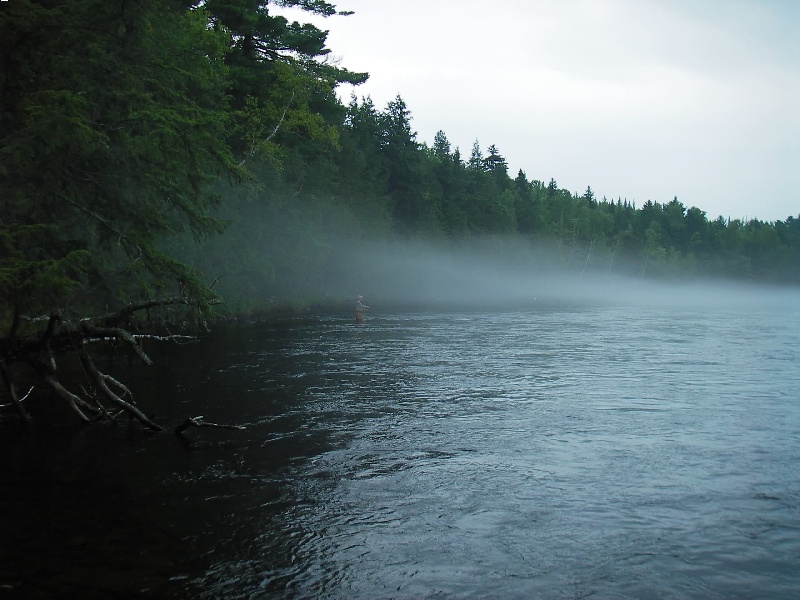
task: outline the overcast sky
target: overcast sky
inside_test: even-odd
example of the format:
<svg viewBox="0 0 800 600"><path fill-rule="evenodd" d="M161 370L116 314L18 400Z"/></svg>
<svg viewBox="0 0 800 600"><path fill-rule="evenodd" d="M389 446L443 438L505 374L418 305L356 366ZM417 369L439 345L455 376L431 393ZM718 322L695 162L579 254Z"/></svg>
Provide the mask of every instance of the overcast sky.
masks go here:
<svg viewBox="0 0 800 600"><path fill-rule="evenodd" d="M353 10L354 15L314 21L329 31L328 46L344 68L371 73L369 81L355 89L357 97L370 96L380 110L399 93L410 109L418 141L430 144L441 129L466 160L476 138L483 149L494 143L508 162L512 178L522 168L528 179L555 180L560 187L582 194L589 185L598 197L628 199L639 207L648 199L665 204L676 196L686 207L697 206L712 220L718 216L775 220L800 215L800 0L403 0L332 0L339 10ZM346 103L354 88L346 87L340 91Z"/></svg>

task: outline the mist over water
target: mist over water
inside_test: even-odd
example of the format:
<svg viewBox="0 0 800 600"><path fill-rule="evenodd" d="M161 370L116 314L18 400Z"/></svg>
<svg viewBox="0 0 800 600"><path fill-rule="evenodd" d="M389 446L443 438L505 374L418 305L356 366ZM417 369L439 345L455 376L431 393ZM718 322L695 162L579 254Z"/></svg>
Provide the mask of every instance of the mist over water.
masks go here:
<svg viewBox="0 0 800 600"><path fill-rule="evenodd" d="M613 265L595 265L584 255L564 263L563 250L544 244L534 247L517 240L490 238L456 247L409 241L361 247L350 263L355 266L348 276L351 295L364 294L367 301L386 308L407 309L497 310L565 305L574 306L634 306L691 307L708 310L726 307L780 307L787 303L800 303L800 290L795 288L696 278L688 279L652 280L642 276L625 276L612 272Z"/></svg>

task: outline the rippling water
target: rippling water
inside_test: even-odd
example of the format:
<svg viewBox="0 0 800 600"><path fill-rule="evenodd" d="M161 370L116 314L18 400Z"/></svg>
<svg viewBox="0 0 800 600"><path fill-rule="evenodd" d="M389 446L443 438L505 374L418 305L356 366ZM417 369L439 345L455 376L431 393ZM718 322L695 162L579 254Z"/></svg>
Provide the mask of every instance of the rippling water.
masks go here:
<svg viewBox="0 0 800 600"><path fill-rule="evenodd" d="M133 436L121 443L118 429L61 434L33 460L28 452L42 432L21 434L2 421L3 437L23 436L2 473L19 491L2 493L6 515L38 493L34 507L53 523L50 530L37 520L3 524L2 536L29 536L23 552L50 552L50 567L44 568L0 542L17 573L0 572L14 589L33 589L36 577L47 590L75 590L99 571L105 589L155 595L209 598L308 597L355 598L463 597L542 598L794 598L800 583L800 306L698 309L547 307L493 312L373 314L361 328L343 317L317 316L276 325L229 328L193 348L165 351L155 370L157 388L144 388L147 394L160 396L166 420L202 413L208 420L246 422L247 431L195 430L185 448L172 436ZM26 473L47 478L45 499ZM81 522L102 519L81 538Z"/></svg>

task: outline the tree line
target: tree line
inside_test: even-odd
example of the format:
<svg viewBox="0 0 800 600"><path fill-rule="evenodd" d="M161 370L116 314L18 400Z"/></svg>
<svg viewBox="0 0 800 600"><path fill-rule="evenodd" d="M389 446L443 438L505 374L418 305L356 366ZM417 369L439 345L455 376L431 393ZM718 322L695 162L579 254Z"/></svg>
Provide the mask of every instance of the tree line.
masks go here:
<svg viewBox="0 0 800 600"><path fill-rule="evenodd" d="M552 267L583 272L587 269L642 278L715 278L786 284L800 284L800 220L791 216L784 221L711 219L698 207L686 207L676 198L664 204L647 200L641 207L622 199L596 198L590 186L581 195L559 187L552 178L547 183L529 178L522 169L512 178L506 160L495 144L484 148L476 141L467 157L452 147L444 131L439 131L430 145L417 139L410 111L400 95L379 110L369 97L353 98L341 110L334 143L329 147L293 147L289 141L261 167L271 183L254 191L247 186L227 190L225 215L233 224L225 234L197 247L190 261L207 274L225 274L225 299L247 311L267 299L316 298L347 288L349 255L346 246L365 240L391 242L398 239L430 241L458 248L464 241L484 237L509 237L529 244L532 261L543 240L557 250L544 257Z"/></svg>
<svg viewBox="0 0 800 600"><path fill-rule="evenodd" d="M233 315L349 290L351 247L365 241L391 243L401 238L454 244L480 236L510 236L527 243L551 239L559 251L547 259L566 269L597 269L643 277L708 276L800 284L800 225L795 217L773 222L709 219L702 210L678 202L635 204L596 198L590 187L580 195L517 173L513 178L499 149L476 142L466 157L440 131L431 144L416 139L410 111L400 95L380 109L368 98L339 99L340 85L363 83L368 74L349 71L332 60L325 30L283 17L284 7L333 18L347 17L331 3L321 0L16 0L0 4L0 327L0 364L11 399L20 400L10 366L26 362L86 420L111 416L105 401L133 415L128 389L95 368L92 349L112 341L129 346L145 360L144 341L157 325L199 329L220 310ZM62 387L56 376L56 356L78 352L98 394L79 395Z"/></svg>

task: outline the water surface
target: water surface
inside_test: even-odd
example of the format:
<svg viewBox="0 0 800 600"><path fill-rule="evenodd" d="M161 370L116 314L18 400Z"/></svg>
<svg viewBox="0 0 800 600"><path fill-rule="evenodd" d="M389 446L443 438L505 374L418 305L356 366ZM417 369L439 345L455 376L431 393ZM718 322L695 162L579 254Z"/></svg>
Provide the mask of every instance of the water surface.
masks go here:
<svg viewBox="0 0 800 600"><path fill-rule="evenodd" d="M120 427L33 426L22 432L7 414L0 423L4 461L0 470L0 581L7 591L46 596L56 593L205 598L311 597L350 598L468 597L541 598L793 598L800 586L800 307L561 307L533 305L522 310L372 314L361 328L346 316L316 315L275 324L223 327L197 345L155 349L156 366L147 369L119 360L115 371L136 385L136 396L165 423L174 424L189 416L248 425L244 432L210 429L189 430L186 443L171 434L148 434ZM48 420L67 412L56 406Z"/></svg>

